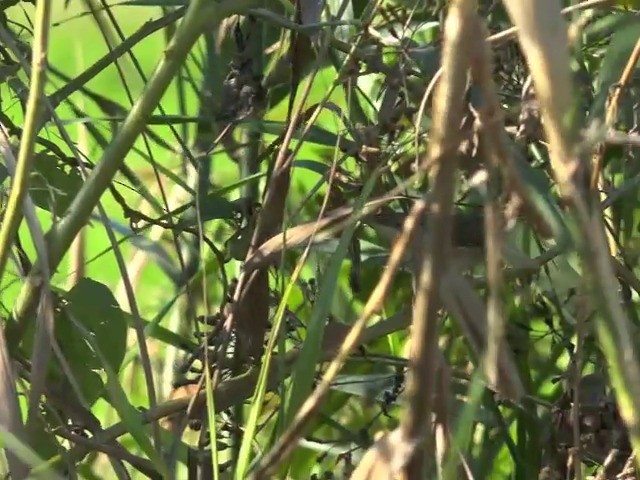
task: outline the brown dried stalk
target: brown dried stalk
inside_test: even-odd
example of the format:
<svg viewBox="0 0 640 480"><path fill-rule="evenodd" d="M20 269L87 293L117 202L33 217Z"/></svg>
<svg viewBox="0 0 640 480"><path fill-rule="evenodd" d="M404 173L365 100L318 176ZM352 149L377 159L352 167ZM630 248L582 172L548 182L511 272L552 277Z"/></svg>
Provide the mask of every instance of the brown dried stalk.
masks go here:
<svg viewBox="0 0 640 480"><path fill-rule="evenodd" d="M404 478L423 478L427 451L423 442L430 428L434 397L436 372L439 295L440 276L444 275L451 249L452 217L460 126L462 122L468 71L474 39L472 26L477 3L472 0L458 0L452 2L444 26L444 42L442 58L443 73L434 96L433 117L434 126L429 151L432 184L432 206L427 218L428 239L424 230L424 248L420 253L421 259L416 281L411 340L410 366L407 387L407 408L401 423L402 437L405 443L417 446L402 469ZM433 443L427 438L427 446Z"/></svg>
<svg viewBox="0 0 640 480"><path fill-rule="evenodd" d="M578 228L572 235L584 266L583 270L588 291L599 311L596 324L600 342L609 364L612 382L623 419L628 429L631 442L636 449L640 447L640 371L630 326L622 307L612 266L604 228L599 199L589 188L589 177L586 160L579 158L579 141L577 115L570 69L567 27L562 18L559 2L552 0L503 0L513 22L519 29L519 39L533 78L550 150L551 163L556 179L576 221Z"/></svg>
<svg viewBox="0 0 640 480"><path fill-rule="evenodd" d="M503 236L503 216L500 201L500 170L508 166L508 162L503 154L505 149L501 148L504 124L499 99L496 92L496 87L492 77L493 67L492 54L486 43L478 42L479 52L473 56L471 68L472 78L482 89L483 101L478 113L479 140L488 174L486 193L485 215L487 278L489 294L487 308L488 329L487 336L485 366L489 383L498 384L498 361L505 331L502 293L504 287L502 254ZM481 23L480 18L475 16L476 28L481 38L489 36L487 26Z"/></svg>

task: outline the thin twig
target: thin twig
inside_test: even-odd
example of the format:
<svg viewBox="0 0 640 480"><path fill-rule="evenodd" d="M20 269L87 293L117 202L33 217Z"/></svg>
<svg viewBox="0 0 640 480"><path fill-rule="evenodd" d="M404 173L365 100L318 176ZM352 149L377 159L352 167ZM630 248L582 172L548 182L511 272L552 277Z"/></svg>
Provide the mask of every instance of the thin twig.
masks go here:
<svg viewBox="0 0 640 480"><path fill-rule="evenodd" d="M111 444L98 441L94 438L90 438L70 432L65 429L58 429L54 433L58 436L76 444L97 452L101 452L111 457L127 462L137 470L142 473L151 478L161 478L160 474L151 461L133 454L118 444Z"/></svg>
<svg viewBox="0 0 640 480"><path fill-rule="evenodd" d="M615 5L615 0L585 0L585 1L563 8L561 13L565 15L587 9L592 8ZM516 38L518 34L518 26L513 26L501 32L492 35L486 40L493 44L500 44L506 41Z"/></svg>
<svg viewBox="0 0 640 480"><path fill-rule="evenodd" d="M619 104L623 93L628 86L636 66L640 58L640 39L638 39L621 75L619 80L615 85L614 90L610 97L606 111L605 120L605 125L607 129L613 129L617 116ZM592 159L592 167L591 188L595 189L603 187L602 166L603 160L606 149L606 144L602 144L597 150Z"/></svg>
<svg viewBox="0 0 640 480"><path fill-rule="evenodd" d="M76 76L62 87L50 96L51 103L55 108L74 93L80 89L104 70L112 65L114 61L133 49L133 47L152 34L157 31L164 28L180 19L185 13L187 7L180 7L159 19L148 22L137 31L125 40L83 72Z"/></svg>

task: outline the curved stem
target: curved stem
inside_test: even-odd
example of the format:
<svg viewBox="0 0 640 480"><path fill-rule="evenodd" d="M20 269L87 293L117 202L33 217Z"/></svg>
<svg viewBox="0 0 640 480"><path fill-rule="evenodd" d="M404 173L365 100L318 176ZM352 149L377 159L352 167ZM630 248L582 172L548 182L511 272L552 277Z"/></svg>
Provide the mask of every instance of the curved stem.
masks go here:
<svg viewBox="0 0 640 480"><path fill-rule="evenodd" d="M12 184L5 215L0 228L0 280L2 279L6 266L10 250L22 219L22 203L28 188L28 177L33 161L38 119L42 112L42 99L46 77L47 51L48 47L51 6L51 0L41 0L37 2L34 36L34 48L32 54L31 85L26 106L25 124L18 154L16 169Z"/></svg>

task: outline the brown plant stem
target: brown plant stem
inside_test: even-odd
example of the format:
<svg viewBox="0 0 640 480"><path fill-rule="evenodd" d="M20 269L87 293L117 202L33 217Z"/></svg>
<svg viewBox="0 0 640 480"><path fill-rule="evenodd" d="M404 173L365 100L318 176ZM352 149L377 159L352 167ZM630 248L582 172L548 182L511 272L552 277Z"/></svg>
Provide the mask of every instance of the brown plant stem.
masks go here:
<svg viewBox="0 0 640 480"><path fill-rule="evenodd" d="M462 122L468 71L475 38L470 27L477 7L473 0L457 0L450 3L444 26L444 41L442 59L442 76L434 94L433 119L434 125L428 154L433 164L431 172L432 194L432 207L427 216L427 229L431 238L424 237L423 248L419 253L421 259L416 277L411 338L410 366L408 375L406 398L407 404L401 423L402 436L405 443L417 445L402 471L405 479L422 478L433 446L430 436L437 365L438 312L440 280L448 264L451 247L453 205L457 164L457 144L459 140L459 129Z"/></svg>

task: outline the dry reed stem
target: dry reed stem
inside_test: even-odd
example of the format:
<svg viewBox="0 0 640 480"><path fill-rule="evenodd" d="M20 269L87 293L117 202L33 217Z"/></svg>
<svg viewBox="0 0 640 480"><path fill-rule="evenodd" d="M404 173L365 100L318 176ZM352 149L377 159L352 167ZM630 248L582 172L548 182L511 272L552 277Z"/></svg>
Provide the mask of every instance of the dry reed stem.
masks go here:
<svg viewBox="0 0 640 480"><path fill-rule="evenodd" d="M431 173L432 185L432 205L427 218L427 230L421 229L424 247L420 254L421 259L416 277L411 338L411 348L407 388L407 406L401 422L402 439L405 444L417 446L402 469L402 478L421 478L428 462L427 451L434 443L427 437L430 430L433 408L437 362L438 315L440 278L446 269L451 249L453 203L455 190L455 175L457 167L457 147L467 85L467 77L474 38L469 28L475 15L476 2L472 0L458 0L451 3L444 26L444 41L442 59L442 76L434 94L433 133L428 156L433 160Z"/></svg>
<svg viewBox="0 0 640 480"><path fill-rule="evenodd" d="M498 384L498 366L501 346L505 335L505 324L502 295L504 287L502 249L504 241L503 234L503 216L500 201L500 169L508 170L508 164L501 148L504 124L502 116L500 103L492 77L493 71L492 53L486 42L477 42L478 51L472 58L471 72L473 80L482 88L483 101L478 113L479 142L488 174L485 205L485 221L487 278L488 288L487 314L488 326L486 349L484 365L489 383ZM479 39L489 36L486 26L477 15L475 28Z"/></svg>
<svg viewBox="0 0 640 480"><path fill-rule="evenodd" d="M586 164L579 156L578 124L573 95L567 27L562 19L559 2L552 0L502 0L513 22L519 29L519 39L533 78L549 145L551 164L562 194L568 202L578 227L572 234L583 264L586 284L600 314L597 323L599 338L610 367L611 377L622 417L628 429L632 445L636 448L640 448L640 372L630 327L616 290L617 283L615 279L598 199L590 190Z"/></svg>

